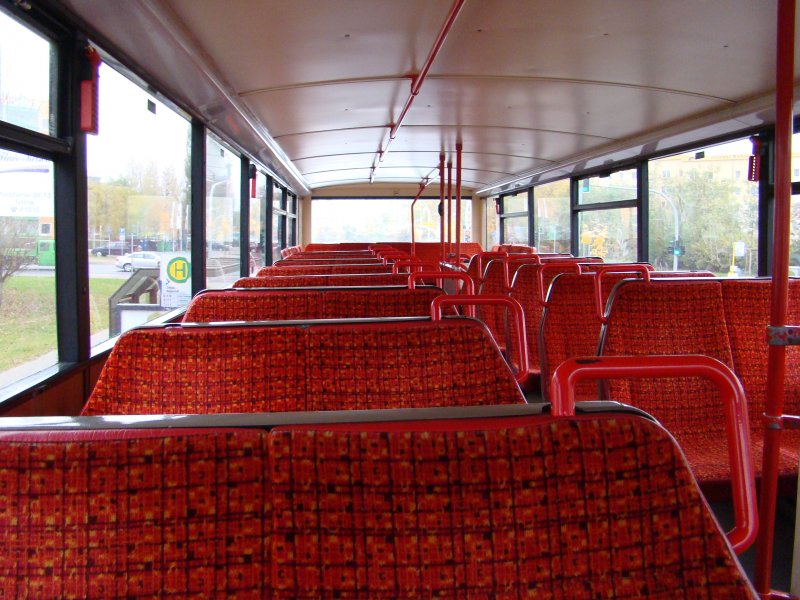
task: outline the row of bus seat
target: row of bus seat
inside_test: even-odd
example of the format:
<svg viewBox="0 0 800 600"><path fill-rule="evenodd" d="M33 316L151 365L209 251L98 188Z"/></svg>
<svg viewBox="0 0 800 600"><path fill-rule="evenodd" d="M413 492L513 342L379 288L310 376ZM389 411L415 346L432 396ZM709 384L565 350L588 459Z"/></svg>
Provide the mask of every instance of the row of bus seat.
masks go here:
<svg viewBox="0 0 800 600"><path fill-rule="evenodd" d="M81 414L88 415L217 413L363 409L525 403L511 371L485 327L471 319L404 318L358 321L306 321L258 322L247 324L190 324L142 327L125 332L117 341Z"/></svg>
<svg viewBox="0 0 800 600"><path fill-rule="evenodd" d="M104 420L84 419L76 432L7 419L0 427L0 535L5 542L0 561L0 594L4 597L161 597L380 598L417 597L670 598L757 598L699 490L678 447L665 429L641 416L621 413L569 417L496 415L492 417L426 420L411 414L400 420L381 414L371 423L309 423L308 419L273 428L256 415L243 427L224 426L221 414L204 421L153 420L142 430Z"/></svg>
<svg viewBox="0 0 800 600"><path fill-rule="evenodd" d="M635 273L605 273L599 283L597 275L559 274L552 283L542 318L539 338L544 400L549 399L548 382L555 368L568 357L594 355L703 354L720 360L735 372L743 384L748 400L753 456L758 472L761 465L768 348L765 333L769 318L770 279L657 278L659 274L650 273L648 280L636 279ZM702 381L688 379L679 381L647 380L642 381L610 380L598 388L596 381L579 384L577 397L584 400L610 397L642 408L655 416L673 433L684 448L697 477L712 490L714 483L728 479L729 469L725 455L725 438L720 418L722 408L714 390ZM800 355L790 349L787 355L787 410L800 410ZM795 432L787 432L780 460L780 473L791 479L797 476L800 439ZM790 281L789 321L800 316L800 281Z"/></svg>
<svg viewBox="0 0 800 600"><path fill-rule="evenodd" d="M350 274L384 273L388 274L392 272L392 268L379 262L369 263L357 263L353 262L328 264L312 264L284 265L282 262L274 266L268 266L260 268L256 274L257 277L278 276L293 276L339 274L343 275Z"/></svg>
<svg viewBox="0 0 800 600"><path fill-rule="evenodd" d="M119 338L85 410L84 415L249 412L245 427L234 427L219 414L202 423L174 416L155 420L142 430L114 426L114 418L84 419L81 431L0 431L0 533L8 543L0 565L0 593L9 596L239 596L305 598L334 597L673 597L756 598L701 494L675 441L659 425L631 412L560 417L531 413L491 334L477 320L407 318L358 321L192 324L136 328ZM348 302L349 295L406 294L427 290L342 290L332 287L314 290L234 290L200 294L192 319L198 319L202 297L260 298L283 293L304 295L307 308ZM294 412L508 404L488 416L461 407L458 419L431 419L420 412L384 411L366 423ZM738 552L752 541L753 529L733 542ZM261 281L296 279L268 276Z"/></svg>
<svg viewBox="0 0 800 600"><path fill-rule="evenodd" d="M373 318L416 316L430 316L432 300L443 293L441 288L429 286L418 286L413 289L402 286L354 287L325 287L281 288L236 288L200 291L190 302L181 322L244 321Z"/></svg>
<svg viewBox="0 0 800 600"><path fill-rule="evenodd" d="M393 286L406 285L408 281L408 274L378 273L357 273L359 274L303 275L272 275L264 277L247 277L238 279L232 286L240 288L259 287L308 287L331 286Z"/></svg>
<svg viewBox="0 0 800 600"><path fill-rule="evenodd" d="M707 278L713 274L705 272L653 272L649 265L602 265L575 259L514 256L501 254L489 257L482 277L481 292L505 293L519 301L524 310L529 344L530 375L535 377L541 369L541 389L544 401L549 399L548 383L554 369L567 358L594 355L703 354L717 358L735 370L748 393L754 458L760 472L763 430L762 416L765 404L767 348L765 334L768 321L770 280L726 279L712 282L694 281L655 282L660 279ZM708 489L722 489L709 484L727 481L731 469L725 457L725 438L720 421L721 407L706 384L700 383L700 391L693 382L632 381L622 380L606 384L599 393L596 383L582 383L578 396L583 399L611 398L644 408L659 417L685 446L689 460ZM621 280L645 276L654 282L634 284L653 291L632 306L620 301L607 318L603 311L612 287ZM791 478L786 483L789 488L798 471L797 451L800 447L800 438L791 433L781 453L780 473ZM504 325L502 311L491 309L480 313L504 351L506 334L513 331L513 322ZM789 352L788 406L799 410L800 370L791 368L800 356ZM796 299L790 301L790 315L800 316L800 305ZM797 290L798 281L791 283L790 290ZM624 287L618 294L628 298ZM796 298L800 290L789 293Z"/></svg>

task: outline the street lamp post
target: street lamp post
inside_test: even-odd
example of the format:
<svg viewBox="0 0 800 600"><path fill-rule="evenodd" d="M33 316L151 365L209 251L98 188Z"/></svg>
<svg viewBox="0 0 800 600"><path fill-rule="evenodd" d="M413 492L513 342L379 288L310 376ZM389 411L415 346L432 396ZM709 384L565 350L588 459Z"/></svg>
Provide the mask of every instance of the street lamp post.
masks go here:
<svg viewBox="0 0 800 600"><path fill-rule="evenodd" d="M679 257L680 249L679 251L680 233L680 216L676 206L672 199L663 192L651 189L649 193L654 193L665 199L670 206L673 212L674 228L673 265L673 270L677 272L679 265Z"/></svg>

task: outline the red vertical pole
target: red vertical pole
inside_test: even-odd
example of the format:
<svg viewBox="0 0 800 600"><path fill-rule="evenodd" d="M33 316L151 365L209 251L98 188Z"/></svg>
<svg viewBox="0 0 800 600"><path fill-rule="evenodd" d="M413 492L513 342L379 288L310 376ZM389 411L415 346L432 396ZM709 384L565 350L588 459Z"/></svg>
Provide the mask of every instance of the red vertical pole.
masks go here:
<svg viewBox="0 0 800 600"><path fill-rule="evenodd" d="M785 326L787 314L791 184L791 153L794 56L795 0L779 0L777 26L775 155L775 195L771 314L770 323L774 326ZM755 585L757 592L763 596L770 594L775 512L777 497L777 472L781 433L779 418L782 414L785 394L785 346L769 345L768 350L768 369L763 462L759 511L760 531L756 547Z"/></svg>
<svg viewBox="0 0 800 600"><path fill-rule="evenodd" d="M445 245L444 206L445 181L444 174L445 154L441 152L439 159L440 201L439 205L440 225L440 259L443 263L445 260Z"/></svg>
<svg viewBox="0 0 800 600"><path fill-rule="evenodd" d="M455 261L455 265L461 265L460 253L461 247L461 173L462 143L458 142L456 145L457 158L456 156L456 236Z"/></svg>
<svg viewBox="0 0 800 600"><path fill-rule="evenodd" d="M411 250L411 254L412 258L416 256L415 227L415 217L414 208L416 203L419 199L424 190L428 183L424 181L425 182L420 183L420 187L418 192L411 205L411 235L412 239Z"/></svg>
<svg viewBox="0 0 800 600"><path fill-rule="evenodd" d="M447 208L446 212L447 228L447 251L448 255L452 253L452 161L447 161Z"/></svg>

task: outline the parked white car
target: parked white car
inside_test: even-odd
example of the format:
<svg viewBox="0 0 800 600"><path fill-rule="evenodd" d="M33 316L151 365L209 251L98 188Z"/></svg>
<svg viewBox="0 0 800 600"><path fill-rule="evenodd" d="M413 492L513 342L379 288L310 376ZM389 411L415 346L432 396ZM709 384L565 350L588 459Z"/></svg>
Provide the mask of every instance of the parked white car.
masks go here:
<svg viewBox="0 0 800 600"><path fill-rule="evenodd" d="M160 256L158 253L141 251L143 252L135 252L127 254L118 258L116 262L116 267L127 272L144 268L160 268Z"/></svg>

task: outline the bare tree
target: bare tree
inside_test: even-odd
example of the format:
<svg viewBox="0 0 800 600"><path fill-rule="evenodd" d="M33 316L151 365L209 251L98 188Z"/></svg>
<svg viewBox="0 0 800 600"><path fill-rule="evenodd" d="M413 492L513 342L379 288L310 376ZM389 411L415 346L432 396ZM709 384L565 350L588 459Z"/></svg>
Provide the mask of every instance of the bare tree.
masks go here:
<svg viewBox="0 0 800 600"><path fill-rule="evenodd" d="M36 262L35 246L36 242L36 222L16 217L0 217L0 306L2 306L4 285L7 279L26 266Z"/></svg>

